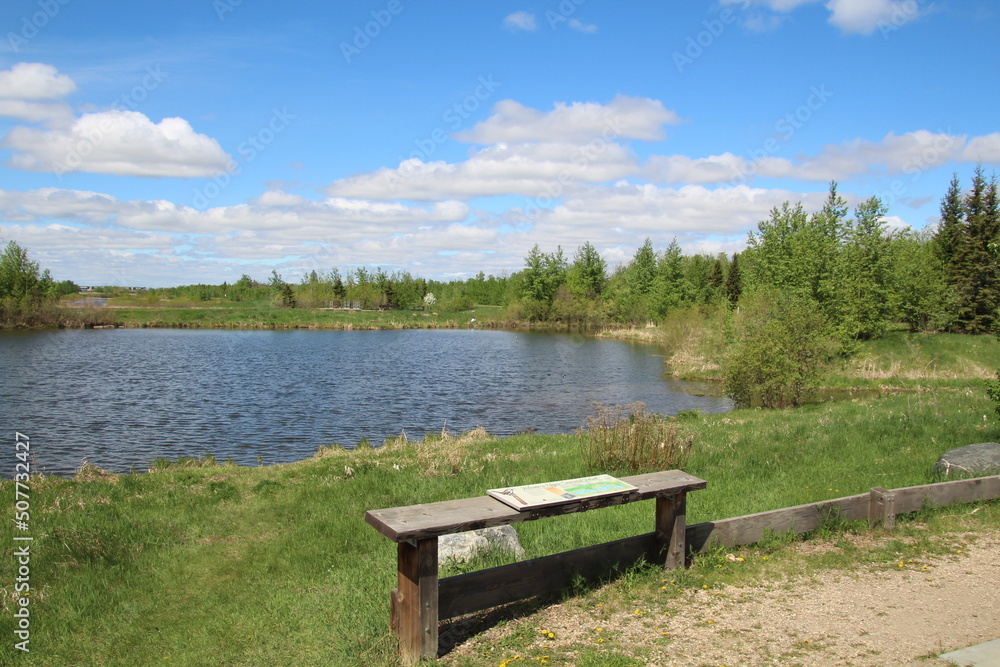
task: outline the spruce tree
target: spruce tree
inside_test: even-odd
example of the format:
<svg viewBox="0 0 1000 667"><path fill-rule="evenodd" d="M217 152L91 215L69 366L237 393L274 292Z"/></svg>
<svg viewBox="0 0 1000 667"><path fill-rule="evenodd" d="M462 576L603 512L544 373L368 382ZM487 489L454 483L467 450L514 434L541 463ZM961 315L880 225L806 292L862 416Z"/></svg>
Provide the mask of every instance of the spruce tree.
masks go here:
<svg viewBox="0 0 1000 667"><path fill-rule="evenodd" d="M724 288L724 292L725 296L734 307L737 304L742 293L742 279L739 266L739 252L733 255L725 281Z"/></svg>
<svg viewBox="0 0 1000 667"><path fill-rule="evenodd" d="M997 320L997 310L1000 305L1000 282L998 278L997 258L992 249L1000 237L1000 211L998 207L997 179L995 175L987 182L981 163L975 170L971 192L966 195L964 202L965 221L964 228L964 239L958 246L952 270L953 279L957 292L957 325L960 331L975 334L987 333L993 330Z"/></svg>
<svg viewBox="0 0 1000 667"><path fill-rule="evenodd" d="M946 279L952 282L951 269L961 244L965 238L964 206L958 175L954 173L947 193L940 203L941 218L933 240L933 248L935 253L940 260L945 271Z"/></svg>

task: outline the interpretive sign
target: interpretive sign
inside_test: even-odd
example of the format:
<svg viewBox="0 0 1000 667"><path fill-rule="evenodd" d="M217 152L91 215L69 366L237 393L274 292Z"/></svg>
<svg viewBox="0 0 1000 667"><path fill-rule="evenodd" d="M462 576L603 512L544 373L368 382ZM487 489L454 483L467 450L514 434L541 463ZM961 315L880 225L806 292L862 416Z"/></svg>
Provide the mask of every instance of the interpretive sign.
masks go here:
<svg viewBox="0 0 1000 667"><path fill-rule="evenodd" d="M626 494L636 491L637 487L608 475L597 475L588 477L529 485L487 490L489 495L518 510L527 510L539 507L555 505L604 496Z"/></svg>

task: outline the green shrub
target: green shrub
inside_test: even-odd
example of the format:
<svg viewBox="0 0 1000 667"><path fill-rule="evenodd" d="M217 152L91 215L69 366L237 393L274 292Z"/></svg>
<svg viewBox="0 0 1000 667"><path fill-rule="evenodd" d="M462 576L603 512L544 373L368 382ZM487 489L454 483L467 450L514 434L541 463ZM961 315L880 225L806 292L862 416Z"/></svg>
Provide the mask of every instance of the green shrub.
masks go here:
<svg viewBox="0 0 1000 667"><path fill-rule="evenodd" d="M646 412L646 404L639 402L623 406L611 406L595 403L596 414L587 417L583 432L582 455L589 468L596 471L612 473L625 472L633 474L681 468L689 455L693 442L693 436L682 430L675 419Z"/></svg>
<svg viewBox="0 0 1000 667"><path fill-rule="evenodd" d="M996 404L995 409L999 417L1000 415L1000 371L997 371L997 380L986 380L986 391L989 398Z"/></svg>
<svg viewBox="0 0 1000 667"><path fill-rule="evenodd" d="M725 392L740 407L748 407L757 396L765 408L776 408L797 405L805 399L818 381L837 348L836 340L829 334L823 315L812 302L777 292L761 293L744 301L734 320L735 342L724 363L723 371Z"/></svg>

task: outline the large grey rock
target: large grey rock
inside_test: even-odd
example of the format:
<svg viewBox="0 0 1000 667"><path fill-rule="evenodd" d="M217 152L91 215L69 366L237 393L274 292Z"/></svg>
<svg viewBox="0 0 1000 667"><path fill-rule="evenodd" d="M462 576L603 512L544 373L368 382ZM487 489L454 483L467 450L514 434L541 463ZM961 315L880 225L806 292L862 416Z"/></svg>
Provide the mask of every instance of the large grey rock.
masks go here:
<svg viewBox="0 0 1000 667"><path fill-rule="evenodd" d="M943 478L954 477L968 477L995 474L1000 474L1000 443L988 442L968 445L949 450L941 455L934 467L934 472Z"/></svg>
<svg viewBox="0 0 1000 667"><path fill-rule="evenodd" d="M511 525L506 525L441 536L438 541L439 561L444 561L450 559L461 562L466 562L478 555L496 551L504 551L513 554L519 558L524 557L524 551L519 541L517 533Z"/></svg>

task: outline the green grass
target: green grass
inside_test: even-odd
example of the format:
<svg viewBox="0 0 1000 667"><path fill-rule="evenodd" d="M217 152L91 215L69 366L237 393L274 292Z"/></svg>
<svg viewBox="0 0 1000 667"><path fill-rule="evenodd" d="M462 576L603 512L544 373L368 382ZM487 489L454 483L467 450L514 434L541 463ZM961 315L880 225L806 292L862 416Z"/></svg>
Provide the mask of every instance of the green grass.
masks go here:
<svg viewBox="0 0 1000 667"><path fill-rule="evenodd" d="M525 435L499 440L477 435L346 451L331 447L309 462L259 468L212 464L207 459L159 467L151 474L110 477L88 469L78 479L36 478L30 482L32 617L31 653L14 656L11 590L16 567L10 520L0 528L0 588L6 589L0 619L0 664L42 665L230 664L393 665L396 648L387 630L389 590L394 586L395 546L363 522L365 510L481 495L486 488L586 475L577 436ZM689 524L864 492L875 485L890 488L930 482L933 462L946 448L1000 437L985 393L969 388L867 398L781 411L746 410L686 419L683 427L695 433L695 448L685 470L708 480L708 488L688 497ZM651 531L653 511L647 502L518 525L529 558ZM676 575L683 586L706 585L705 569L715 576L739 570L718 553L704 557L709 566ZM639 573L627 585L660 591L659 574ZM13 482L1 482L0 497L14 498ZM780 551L782 539L756 548ZM758 558L752 568L766 573L769 565ZM845 559L868 557L845 549Z"/></svg>
<svg viewBox="0 0 1000 667"><path fill-rule="evenodd" d="M232 328L266 329L271 328L308 328L346 330L398 329L413 328L456 328L470 326L475 317L479 326L495 326L501 310L495 307L483 306L464 312L387 310L383 311L355 311L277 308L265 303L206 303L180 307L164 305L145 307L117 306L111 309L118 325L129 327Z"/></svg>

